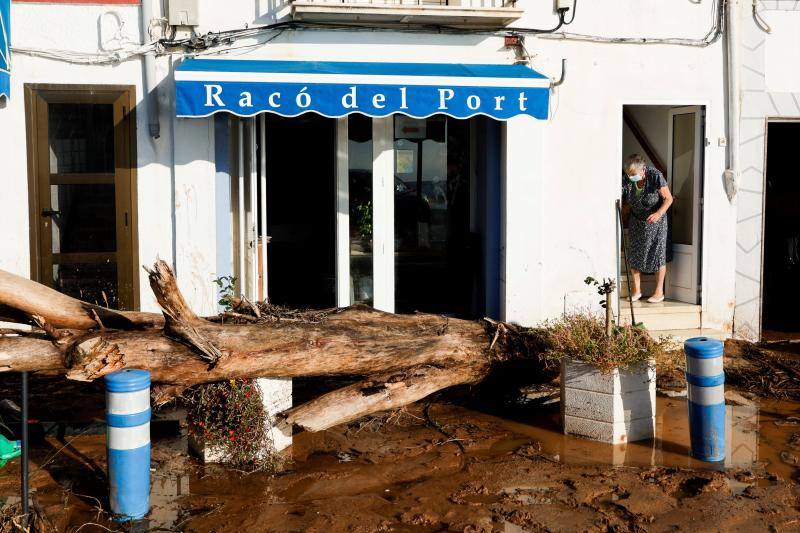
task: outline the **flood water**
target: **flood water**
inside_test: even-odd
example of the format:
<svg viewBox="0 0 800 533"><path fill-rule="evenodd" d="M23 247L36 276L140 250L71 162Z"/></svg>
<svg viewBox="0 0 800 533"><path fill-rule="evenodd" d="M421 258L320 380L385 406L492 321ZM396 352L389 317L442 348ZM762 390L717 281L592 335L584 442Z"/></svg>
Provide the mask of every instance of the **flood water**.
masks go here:
<svg viewBox="0 0 800 533"><path fill-rule="evenodd" d="M701 469L749 468L762 465L767 471L788 479L794 479L795 469L791 456L800 457L800 406L794 402L768 400L751 405L726 405L726 458L724 463L710 463L691 459L686 399L658 395L656 402L656 439L616 445L602 444L576 437L562 435L557 402L548 410L519 416L513 421L499 419L503 425L519 435L518 439L503 441L496 444L499 449L510 450L523 441L533 439L541 443L542 450L562 462L575 465L602 464L636 466L659 466ZM796 432L796 449L791 448L788 443Z"/></svg>
<svg viewBox="0 0 800 533"><path fill-rule="evenodd" d="M795 456L800 458L800 405L793 402L765 401L756 406L727 406L726 459L720 463L708 463L691 459L690 454L686 399L659 396L657 400L657 439L617 445L601 444L561 433L557 403L530 411L521 410L513 420L473 411L466 419L489 425L498 433L487 440L489 445L466 449L466 455L486 459L508 454L532 442L539 442L542 453L551 459L569 465L604 465L640 467L657 466L683 468L696 470L761 469L787 480L796 480ZM403 458L402 473L395 467L383 468L378 462L365 469L364 462L373 463L371 458L361 461L351 461L361 455L359 451L331 453L325 435L304 433L295 437L293 449L294 461L290 475L279 484L271 476L254 474L238 480L220 479L218 467L201 468L196 474L156 478L153 484L151 526L169 527L217 511L213 504L193 509L181 509L183 498L189 494L207 497L224 492L230 500L253 501L297 505L303 502L344 494L355 495L374 494L383 496L402 489L424 474L435 463L438 476L454 473L463 467L463 462L453 459L449 462L425 453ZM761 481L750 483L728 478L731 493L737 494ZM494 495L473 495L468 500L475 504L492 500ZM328 472L324 477L313 475L320 472Z"/></svg>
<svg viewBox="0 0 800 533"><path fill-rule="evenodd" d="M335 429L315 434L297 434L291 452L293 460L287 472L274 476L259 473L244 475L217 465L205 466L188 456L184 431L153 436L153 466L150 515L142 530L188 530L201 531L223 524L235 530L259 529L260 520L273 519L289 525L305 516L307 505L353 497L354 513L366 502L395 502L396 494L413 494L413 500L423 501L442 488L438 485L459 476L469 480L466 465L487 464L517 455L519 450L534 445L548 462L576 466L596 465L620 467L665 466L703 471L733 468L765 472L795 482L800 454L800 403L762 400L758 405L727 406L726 462L713 465L690 458L686 399L657 396L657 439L611 446L561 434L558 403L503 412L503 417L446 403L435 403L430 410L452 437L439 435L417 414L409 414L404 426ZM92 521L113 529L119 527L96 511L98 506L107 507L107 487L103 476L105 461L104 434L67 437L69 444L52 463L40 470L32 464L33 481L40 504L49 513L62 513L58 529L70 530ZM463 495L469 505L493 505L518 490L512 487L506 491ZM0 495L13 496L18 467L9 465L0 475ZM32 449L32 463L46 462L61 445L49 436L46 450ZM764 480L744 481L728 478L730 492L735 495ZM527 488L526 502L552 498L552 489Z"/></svg>

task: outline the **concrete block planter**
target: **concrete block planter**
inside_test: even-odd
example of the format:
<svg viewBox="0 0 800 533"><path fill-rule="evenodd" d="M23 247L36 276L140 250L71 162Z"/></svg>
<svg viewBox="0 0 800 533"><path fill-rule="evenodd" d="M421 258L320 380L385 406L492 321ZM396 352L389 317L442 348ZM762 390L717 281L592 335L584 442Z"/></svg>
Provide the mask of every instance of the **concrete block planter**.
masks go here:
<svg viewBox="0 0 800 533"><path fill-rule="evenodd" d="M617 369L605 374L592 365L583 362L563 360L561 366L561 416L564 433L575 435L607 443L616 444L654 438L656 419L655 380L655 361L645 362L623 370Z"/></svg>
<svg viewBox="0 0 800 533"><path fill-rule="evenodd" d="M292 404L292 379L259 378L255 382L262 396L265 413L270 421L275 420L275 415L290 408ZM201 459L207 463L221 462L224 454L219 447L208 446L201 437L190 435L188 440L189 448ZM276 453L282 451L292 444L292 428L285 424L279 422L269 426L270 436Z"/></svg>

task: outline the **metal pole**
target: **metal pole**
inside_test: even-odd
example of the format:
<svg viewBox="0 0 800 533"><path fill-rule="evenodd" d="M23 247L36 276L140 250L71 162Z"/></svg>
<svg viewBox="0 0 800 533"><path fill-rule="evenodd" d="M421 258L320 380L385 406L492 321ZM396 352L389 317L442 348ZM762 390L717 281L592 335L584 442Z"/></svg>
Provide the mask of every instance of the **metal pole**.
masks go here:
<svg viewBox="0 0 800 533"><path fill-rule="evenodd" d="M29 492L28 457L28 372L22 372L21 417L21 422L22 426L21 431L22 438L21 469L21 497L23 517L23 528L27 528L29 513L29 505L28 496Z"/></svg>

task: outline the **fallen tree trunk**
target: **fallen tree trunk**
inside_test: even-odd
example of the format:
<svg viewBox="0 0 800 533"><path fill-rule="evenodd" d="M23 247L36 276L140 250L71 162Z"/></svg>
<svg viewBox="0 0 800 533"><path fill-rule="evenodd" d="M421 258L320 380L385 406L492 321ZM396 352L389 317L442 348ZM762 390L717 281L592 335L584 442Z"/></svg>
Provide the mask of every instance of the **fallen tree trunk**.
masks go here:
<svg viewBox="0 0 800 533"><path fill-rule="evenodd" d="M32 318L36 316L44 317L49 324L56 328L68 328L84 330L98 327L98 319L106 326L127 329L161 327L164 321L161 315L154 313L146 313L131 311L119 311L81 301L61 293L48 287L0 269L0 305Z"/></svg>
<svg viewBox="0 0 800 533"><path fill-rule="evenodd" d="M71 379L93 380L125 367L148 369L154 382L173 392L192 385L226 379L263 377L286 378L314 376L361 375L366 380L330 393L286 413L287 420L314 432L374 412L408 404L446 387L481 381L500 355L492 340L505 329L486 322L459 320L430 314L396 315L364 307L338 309L269 322L238 324L222 324L198 318L184 301L169 267L160 260L149 273L151 287L165 316L161 321L146 313L123 313L83 303L47 289L27 280L15 280L9 275L0 278L0 303L31 316L41 328L30 335L5 335L0 338L0 370L63 372ZM110 318L116 327L112 330L102 317ZM20 287L36 286L36 290L19 292Z"/></svg>

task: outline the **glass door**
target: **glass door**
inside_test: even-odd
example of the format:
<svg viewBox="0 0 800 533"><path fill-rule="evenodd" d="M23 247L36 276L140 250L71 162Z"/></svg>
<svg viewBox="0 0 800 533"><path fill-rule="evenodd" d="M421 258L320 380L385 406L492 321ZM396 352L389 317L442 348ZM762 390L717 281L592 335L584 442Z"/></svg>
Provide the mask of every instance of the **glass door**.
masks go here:
<svg viewBox="0 0 800 533"><path fill-rule="evenodd" d="M470 226L470 183L469 122L441 116L418 120L397 114L394 121L394 171L395 297L396 311L402 313L418 311L447 314L462 317L473 317L477 311L473 309L473 294L478 272L480 245Z"/></svg>
<svg viewBox="0 0 800 533"><path fill-rule="evenodd" d="M419 120L400 115L381 118L371 118L355 114L337 121L337 305L366 304L384 311L401 313L424 312L467 318L499 315L501 237L500 128L494 121L482 118L459 120L441 115Z"/></svg>
<svg viewBox="0 0 800 533"><path fill-rule="evenodd" d="M112 91L94 90L90 92L47 89L40 91L32 90L29 100L34 120L28 124L33 138L31 158L36 172L33 190L31 210L38 241L34 243L33 266L40 281L64 293L88 302L119 309L136 308L134 281L136 274L133 259L134 222L132 200L130 97L129 91Z"/></svg>
<svg viewBox="0 0 800 533"><path fill-rule="evenodd" d="M668 184L673 195L674 202L671 208L673 261L667 272L665 291L668 298L694 304L699 302L700 229L701 221L700 200L701 196L703 149L703 111L701 106L692 106L672 109L669 115L668 148Z"/></svg>

